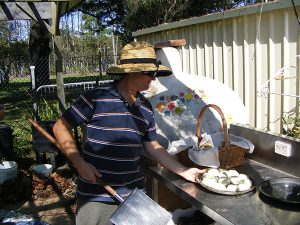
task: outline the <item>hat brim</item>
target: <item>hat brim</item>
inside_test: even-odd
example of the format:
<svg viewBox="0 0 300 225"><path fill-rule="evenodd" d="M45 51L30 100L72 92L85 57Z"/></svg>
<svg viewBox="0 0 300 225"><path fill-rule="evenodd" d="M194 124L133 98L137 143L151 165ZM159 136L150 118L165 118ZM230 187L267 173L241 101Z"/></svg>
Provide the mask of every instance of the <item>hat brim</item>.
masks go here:
<svg viewBox="0 0 300 225"><path fill-rule="evenodd" d="M159 65L158 71L157 68L154 64L144 63L140 63L138 64L124 64L113 66L107 69L106 73L110 75L122 75L130 73L149 72L155 72L157 69L157 73L156 77L163 76L168 76L172 74L172 71L167 67L163 65Z"/></svg>

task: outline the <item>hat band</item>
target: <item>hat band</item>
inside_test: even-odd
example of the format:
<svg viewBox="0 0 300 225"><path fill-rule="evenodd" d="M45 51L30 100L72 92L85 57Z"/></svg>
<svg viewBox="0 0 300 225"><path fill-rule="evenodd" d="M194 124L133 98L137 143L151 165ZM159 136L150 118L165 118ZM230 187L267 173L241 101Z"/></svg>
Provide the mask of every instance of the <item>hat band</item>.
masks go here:
<svg viewBox="0 0 300 225"><path fill-rule="evenodd" d="M124 59L120 60L120 64L129 64L134 63L132 64L139 63L151 63L156 65L157 63L158 65L158 61L156 59L150 58L134 58L132 59Z"/></svg>

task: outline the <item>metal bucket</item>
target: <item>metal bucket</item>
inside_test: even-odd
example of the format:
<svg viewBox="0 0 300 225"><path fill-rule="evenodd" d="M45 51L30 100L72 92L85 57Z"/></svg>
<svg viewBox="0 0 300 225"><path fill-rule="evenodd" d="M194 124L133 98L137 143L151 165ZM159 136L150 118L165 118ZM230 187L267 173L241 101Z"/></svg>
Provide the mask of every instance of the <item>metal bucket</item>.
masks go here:
<svg viewBox="0 0 300 225"><path fill-rule="evenodd" d="M0 163L0 184L1 184L8 180L16 178L18 173L18 167L16 162L12 161L2 161L4 162Z"/></svg>

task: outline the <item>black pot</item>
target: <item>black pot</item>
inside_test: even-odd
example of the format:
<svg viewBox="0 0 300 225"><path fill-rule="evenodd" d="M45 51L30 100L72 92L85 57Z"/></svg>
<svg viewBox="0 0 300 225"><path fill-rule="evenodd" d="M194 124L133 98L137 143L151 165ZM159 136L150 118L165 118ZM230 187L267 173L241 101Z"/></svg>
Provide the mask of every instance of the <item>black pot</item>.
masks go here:
<svg viewBox="0 0 300 225"><path fill-rule="evenodd" d="M9 125L5 124L0 124L0 158L1 160L3 156L8 160L12 160L13 158L13 134L12 136L13 131Z"/></svg>
<svg viewBox="0 0 300 225"><path fill-rule="evenodd" d="M49 163L49 160L53 167L54 169L66 163L66 158L62 153L60 149L59 149L43 135L34 127L32 125L32 137L33 147L35 151L36 155L36 159L38 163ZM55 121L36 121L40 126L52 136L54 137L53 128ZM46 153L49 153L50 159L48 159Z"/></svg>
<svg viewBox="0 0 300 225"><path fill-rule="evenodd" d="M32 125L32 136L33 146L35 150L36 151L42 153L56 153L60 150L52 143L45 137L34 127ZM56 121L37 121L38 124L47 131L50 135L54 136L53 130L53 126L55 122Z"/></svg>

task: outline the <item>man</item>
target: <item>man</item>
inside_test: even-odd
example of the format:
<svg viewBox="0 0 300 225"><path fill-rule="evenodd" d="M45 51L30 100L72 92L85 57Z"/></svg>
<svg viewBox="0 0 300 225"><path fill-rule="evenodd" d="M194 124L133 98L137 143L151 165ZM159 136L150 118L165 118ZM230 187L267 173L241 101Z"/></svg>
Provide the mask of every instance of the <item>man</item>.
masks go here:
<svg viewBox="0 0 300 225"><path fill-rule="evenodd" d="M56 138L64 153L79 173L78 186L78 195L76 224L109 224L109 216L117 207L114 201L96 181L98 177L117 191L122 197L126 198L134 188L144 189L144 176L140 170L140 158L143 150L155 160L168 169L190 181L195 182L195 177L199 173L205 172L196 168L187 168L174 160L158 142L155 127L154 114L150 103L140 92L148 89L151 82L158 76L167 76L172 74L169 68L158 63L153 46L145 42L134 42L124 46L121 53L120 64L108 69L107 73L111 75L120 75L121 79L107 86L100 87L87 91L79 97L72 107L67 110L55 124L53 130ZM86 123L86 140L83 147L83 157L78 151L72 135L71 129L83 123Z"/></svg>

